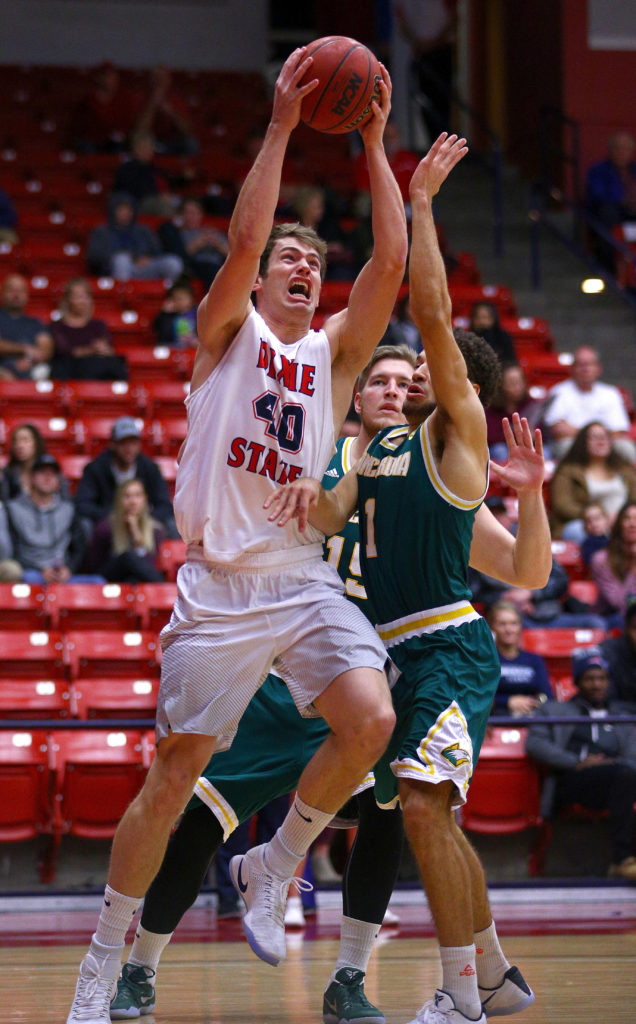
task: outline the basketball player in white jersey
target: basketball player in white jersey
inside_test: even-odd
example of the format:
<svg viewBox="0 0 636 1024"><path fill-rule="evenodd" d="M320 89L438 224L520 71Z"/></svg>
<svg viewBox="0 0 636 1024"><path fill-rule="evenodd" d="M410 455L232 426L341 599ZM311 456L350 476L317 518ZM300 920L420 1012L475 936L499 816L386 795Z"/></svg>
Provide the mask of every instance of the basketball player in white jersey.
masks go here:
<svg viewBox="0 0 636 1024"><path fill-rule="evenodd" d="M126 931L162 860L169 833L213 751L229 746L246 705L272 666L285 679L301 713L323 715L332 732L304 770L289 815L266 850L258 847L241 860L235 881L249 907L243 923L254 952L273 965L285 955L283 915L287 887L302 856L383 752L393 729L394 715L384 670L385 649L363 614L346 601L338 574L322 560L322 535L311 529L302 534L293 521L284 531L268 520L262 503L279 484L302 475L322 478L350 402L354 382L386 329L403 277L407 252L406 222L401 197L384 152L383 133L390 107L390 79L384 68L380 100L361 132L371 178L374 252L353 285L347 309L331 317L324 331L310 331L325 269L325 244L311 231L296 225L272 229L287 143L300 117L301 101L318 83L299 84L312 63L301 47L284 64L276 84L271 120L260 152L240 192L229 228L229 254L197 312L199 345L188 403L188 430L177 479L174 509L179 529L188 546L188 560L180 571L173 618L162 634L163 664L157 715L157 753L144 786L123 817L113 843L109 878L97 929L83 962L67 1024L107 1024Z"/></svg>

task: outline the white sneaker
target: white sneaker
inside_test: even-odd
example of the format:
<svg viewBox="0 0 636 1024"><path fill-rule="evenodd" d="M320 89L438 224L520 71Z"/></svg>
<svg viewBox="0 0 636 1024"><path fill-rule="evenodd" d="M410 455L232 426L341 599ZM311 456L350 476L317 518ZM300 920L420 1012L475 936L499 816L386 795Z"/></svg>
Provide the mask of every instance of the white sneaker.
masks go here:
<svg viewBox="0 0 636 1024"><path fill-rule="evenodd" d="M110 1004L116 990L121 967L121 951L117 949L117 954L104 957L97 956L92 946L81 962L75 995L66 1024L110 1024Z"/></svg>
<svg viewBox="0 0 636 1024"><path fill-rule="evenodd" d="M305 918L301 898L296 896L289 896L287 902L284 918L284 923L287 928L294 928L296 929L305 927Z"/></svg>
<svg viewBox="0 0 636 1024"><path fill-rule="evenodd" d="M506 972L500 984L494 988L486 988L479 985L479 993L483 1008L488 1017L514 1014L524 1009L534 1001L535 995L525 981L517 966L512 966Z"/></svg>
<svg viewBox="0 0 636 1024"><path fill-rule="evenodd" d="M386 926L397 926L400 922L400 917L389 908L387 908L383 919L382 924Z"/></svg>
<svg viewBox="0 0 636 1024"><path fill-rule="evenodd" d="M437 989L433 1000L428 1001L418 1012L416 1018L409 1024L487 1024L486 1015L483 1011L477 1018L468 1017L458 1010L451 995L443 990Z"/></svg>
<svg viewBox="0 0 636 1024"><path fill-rule="evenodd" d="M243 928L250 946L257 956L275 967L286 955L284 919L288 889L291 883L303 883L302 879L289 878L285 879L270 872L264 864L264 844L251 849L244 855L237 855L230 860L229 869L234 886L245 902L246 912L243 918Z"/></svg>

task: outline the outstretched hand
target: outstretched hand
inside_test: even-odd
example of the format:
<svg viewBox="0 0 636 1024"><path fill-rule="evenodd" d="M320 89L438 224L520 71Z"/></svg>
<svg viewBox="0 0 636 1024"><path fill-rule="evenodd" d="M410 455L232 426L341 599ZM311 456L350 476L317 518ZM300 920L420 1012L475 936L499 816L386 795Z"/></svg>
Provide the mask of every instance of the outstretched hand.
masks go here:
<svg viewBox="0 0 636 1024"><path fill-rule="evenodd" d="M526 418L522 418L515 412L512 416L512 424L508 418L504 417L502 423L505 440L508 447L509 457L504 466L491 461L490 468L501 482L515 490L517 494L541 491L545 473L545 464L543 452L542 435L540 429L536 428L533 435Z"/></svg>
<svg viewBox="0 0 636 1024"><path fill-rule="evenodd" d="M365 147L381 141L391 108L392 83L388 72L384 65L380 64L382 79L379 84L380 94L379 101L373 100L371 104L372 116L358 129Z"/></svg>
<svg viewBox="0 0 636 1024"><path fill-rule="evenodd" d="M271 523L276 521L279 527L285 526L290 519L294 518L298 519L298 529L302 534L307 527L309 510L317 504L320 491L320 482L312 478L304 477L279 488L264 501L263 508L271 510L268 519Z"/></svg>
<svg viewBox="0 0 636 1024"><path fill-rule="evenodd" d="M411 179L409 190L411 199L416 198L418 194L425 194L429 200L436 194L450 172L456 165L468 152L468 147L465 139L453 134L449 135L444 132L435 141L426 155L420 162Z"/></svg>
<svg viewBox="0 0 636 1024"><path fill-rule="evenodd" d="M299 84L306 73L310 69L313 58L306 55L307 47L300 47L293 51L283 65L276 82L271 122L279 124L285 127L290 131L297 126L300 119L302 101L306 95L315 89L319 83L317 78L312 79L303 85Z"/></svg>

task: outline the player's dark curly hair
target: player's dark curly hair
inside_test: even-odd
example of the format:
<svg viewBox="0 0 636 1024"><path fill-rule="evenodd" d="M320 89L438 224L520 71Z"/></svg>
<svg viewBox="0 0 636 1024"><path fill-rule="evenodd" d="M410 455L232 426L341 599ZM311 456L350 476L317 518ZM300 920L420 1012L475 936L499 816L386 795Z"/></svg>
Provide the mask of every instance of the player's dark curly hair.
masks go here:
<svg viewBox="0 0 636 1024"><path fill-rule="evenodd" d="M479 386L479 397L483 407L488 407L493 400L500 385L501 369L499 360L493 349L484 339L472 332L457 328L453 332L456 342L464 358L467 367L468 379Z"/></svg>
<svg viewBox="0 0 636 1024"><path fill-rule="evenodd" d="M327 244L312 228L296 222L277 224L273 227L260 259L259 275L266 276L270 254L276 241L282 238L293 237L298 238L301 242L314 248L320 258L321 276L321 281L324 281L326 270L326 262Z"/></svg>

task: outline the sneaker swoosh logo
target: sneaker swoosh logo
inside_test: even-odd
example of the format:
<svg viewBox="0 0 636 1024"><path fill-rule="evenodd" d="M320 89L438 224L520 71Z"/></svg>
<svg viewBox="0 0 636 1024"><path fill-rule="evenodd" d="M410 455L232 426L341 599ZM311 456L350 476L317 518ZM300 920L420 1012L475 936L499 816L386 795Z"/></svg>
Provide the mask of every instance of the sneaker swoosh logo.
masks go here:
<svg viewBox="0 0 636 1024"><path fill-rule="evenodd" d="M237 881L239 889L241 893L245 893L248 887L248 883L243 882L242 875L242 868L243 860L241 860L239 864L237 876Z"/></svg>

